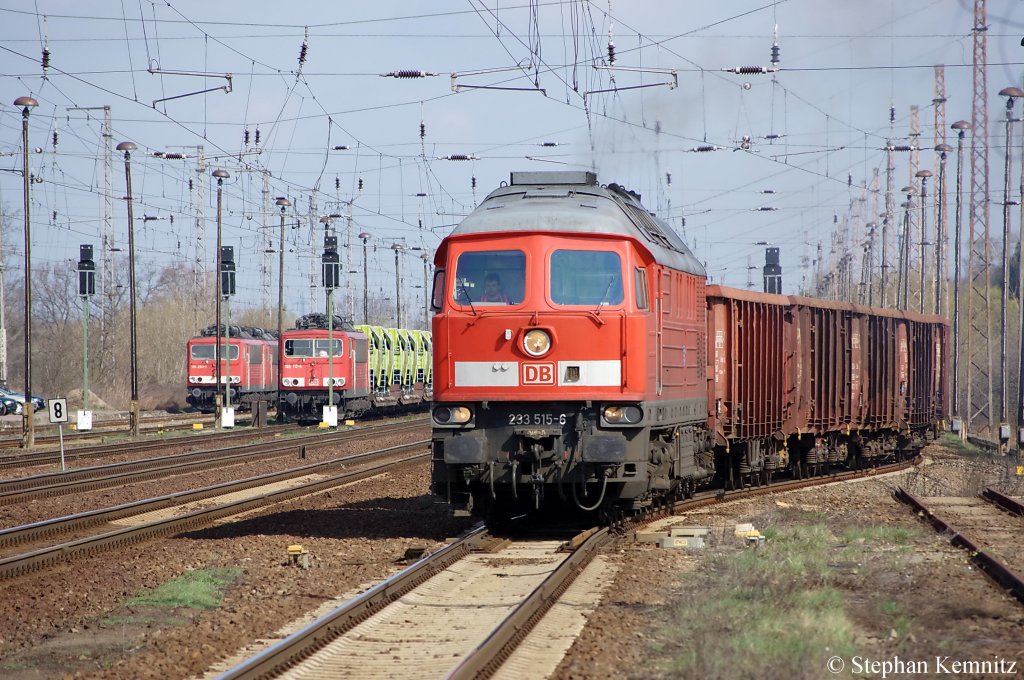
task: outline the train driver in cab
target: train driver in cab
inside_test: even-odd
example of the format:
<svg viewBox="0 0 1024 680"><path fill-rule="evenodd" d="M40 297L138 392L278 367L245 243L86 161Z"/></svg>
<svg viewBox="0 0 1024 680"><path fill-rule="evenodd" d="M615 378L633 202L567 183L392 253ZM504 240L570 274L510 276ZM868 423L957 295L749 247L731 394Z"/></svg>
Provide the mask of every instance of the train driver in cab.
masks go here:
<svg viewBox="0 0 1024 680"><path fill-rule="evenodd" d="M510 304L510 300L503 292L500 278L498 274L494 272L490 272L485 276L483 293L478 302L486 302Z"/></svg>

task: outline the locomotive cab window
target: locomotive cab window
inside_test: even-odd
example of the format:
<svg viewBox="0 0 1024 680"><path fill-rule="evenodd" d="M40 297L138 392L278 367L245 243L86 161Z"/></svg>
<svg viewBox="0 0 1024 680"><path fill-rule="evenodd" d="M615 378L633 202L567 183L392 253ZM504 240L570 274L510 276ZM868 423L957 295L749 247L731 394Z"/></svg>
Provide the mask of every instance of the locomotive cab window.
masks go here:
<svg viewBox="0 0 1024 680"><path fill-rule="evenodd" d="M191 351L191 358L194 360L215 360L215 355L216 347L212 344L197 344L192 346ZM239 355L238 345L230 345L230 358L228 354L229 346L225 344L221 344L221 359L237 360Z"/></svg>
<svg viewBox="0 0 1024 680"><path fill-rule="evenodd" d="M458 257L452 290L453 300L460 305L487 306L512 305L523 301L525 293L525 254L517 249L503 251L487 251L465 252Z"/></svg>
<svg viewBox="0 0 1024 680"><path fill-rule="evenodd" d="M313 339L290 339L285 341L285 357L313 357Z"/></svg>
<svg viewBox="0 0 1024 680"><path fill-rule="evenodd" d="M557 250L552 253L550 261L551 299L554 304L563 305L580 305L597 306L618 305L623 302L623 281L621 259L617 253L608 251Z"/></svg>
<svg viewBox="0 0 1024 680"><path fill-rule="evenodd" d="M315 344L316 355L319 357L327 357L329 354L335 357L344 356L342 339L335 338L333 341L333 352L330 351L332 342L327 339L316 339Z"/></svg>

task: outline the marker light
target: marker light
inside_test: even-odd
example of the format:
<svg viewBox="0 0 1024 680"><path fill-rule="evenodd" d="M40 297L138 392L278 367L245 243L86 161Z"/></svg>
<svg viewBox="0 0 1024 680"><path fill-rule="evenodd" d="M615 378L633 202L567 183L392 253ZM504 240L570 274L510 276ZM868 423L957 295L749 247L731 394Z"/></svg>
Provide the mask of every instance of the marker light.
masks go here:
<svg viewBox="0 0 1024 680"><path fill-rule="evenodd" d="M440 424L461 424L469 422L472 417L472 412L468 407L462 406L439 406L434 409L433 414L434 421Z"/></svg>
<svg viewBox="0 0 1024 680"><path fill-rule="evenodd" d="M633 405L612 405L604 407L602 415L605 421L610 424L634 424L640 422L643 417L643 412L640 407Z"/></svg>

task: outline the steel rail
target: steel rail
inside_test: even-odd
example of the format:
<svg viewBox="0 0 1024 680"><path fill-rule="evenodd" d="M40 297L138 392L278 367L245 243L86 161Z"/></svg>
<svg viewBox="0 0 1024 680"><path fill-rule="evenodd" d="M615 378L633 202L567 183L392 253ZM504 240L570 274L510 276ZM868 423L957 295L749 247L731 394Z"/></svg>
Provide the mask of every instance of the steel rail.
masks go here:
<svg viewBox="0 0 1024 680"><path fill-rule="evenodd" d="M69 461L96 458L127 453L134 453L179 446L206 447L237 439L252 439L277 436L287 430L262 430L225 431L200 435L194 438L186 437L178 437L157 440L96 444L68 448L65 452L65 460ZM0 455L0 469L27 467L59 463L60 459L59 451L46 450L10 455Z"/></svg>
<svg viewBox="0 0 1024 680"><path fill-rule="evenodd" d="M262 442L156 458L84 468L63 473L54 473L0 481L0 506L28 500L89 491L236 464L255 458L270 458L284 456L306 447L315 448L362 440L370 437L379 436L379 432L362 430L313 435L285 440ZM407 426L392 426L390 432L419 429L422 424Z"/></svg>
<svg viewBox="0 0 1024 680"><path fill-rule="evenodd" d="M467 680L471 678L485 678L493 675L595 556L600 548L612 541L612 535L607 527L592 533L574 550L573 554L550 574L521 604L516 607L482 643L466 656L448 676L448 680ZM725 492L708 491L670 505L672 515L708 505L786 491L861 478L901 470L915 464L916 459L877 468L844 472L828 476L778 482L773 484ZM643 517L643 524L661 514L668 514L667 509L651 512Z"/></svg>
<svg viewBox="0 0 1024 680"><path fill-rule="evenodd" d="M591 534L517 606L499 624L481 643L462 659L458 665L446 676L450 680L465 680L493 675L569 587L576 578L591 562L601 548L611 542L613 537L608 528L603 528Z"/></svg>
<svg viewBox="0 0 1024 680"><path fill-rule="evenodd" d="M255 430L247 429L206 433L193 438L186 437L144 441L131 441L78 446L65 450L65 460L73 460L83 458L98 458L106 456L162 449L182 445L208 448L207 444L218 444L225 440L242 439L255 439L261 437L275 437L285 434L307 431L306 428L289 428L284 426ZM60 458L59 451L49 450L10 455L0 455L0 469L14 467L24 467L59 462ZM385 425L379 424L365 425L345 432L352 432L369 430L373 431L396 424L392 423Z"/></svg>
<svg viewBox="0 0 1024 680"><path fill-rule="evenodd" d="M12 578L63 561L126 546L153 538L201 528L218 519L378 475L384 472L420 462L429 456L429 452L422 452L398 460L379 464L359 470L342 473L294 487L193 511L176 517L167 518L42 548L22 554L0 559L0 580ZM395 454L403 449L412 449L414 445L404 445L373 452L378 457ZM422 447L423 441L414 446Z"/></svg>
<svg viewBox="0 0 1024 680"><path fill-rule="evenodd" d="M128 421L117 418L94 422L92 430L64 432L65 441L71 440L84 439L130 433L130 427ZM209 423L209 416L198 420L193 413L185 416L175 417L170 415L166 416L144 416L141 422L149 432L158 432L162 430L175 430L191 428L194 423ZM9 448L17 448L21 446L21 436L0 436L0 449ZM44 444L58 444L59 436L55 434L43 436L36 438L36 446ZM55 430L57 426L49 423L38 423L35 428L42 429Z"/></svg>
<svg viewBox="0 0 1024 680"><path fill-rule="evenodd" d="M1003 510L1020 517L1024 517L1024 504L1015 498L1006 495L988 486L981 494L983 498Z"/></svg>
<svg viewBox="0 0 1024 680"><path fill-rule="evenodd" d="M218 676L216 680L236 680L274 677L298 661L305 658L400 598L467 555L484 542L490 536L483 525L479 524L449 545L421 559L405 569L346 602L338 608Z"/></svg>
<svg viewBox="0 0 1024 680"><path fill-rule="evenodd" d="M1020 602L1024 604L1024 580L995 557L985 551L971 539L959 531L928 508L925 503L901 487L892 494L896 499L912 508L941 533L950 533L950 543L967 551L970 558L976 565L998 584L1010 590Z"/></svg>
<svg viewBox="0 0 1024 680"><path fill-rule="evenodd" d="M260 486L287 480L369 458L377 457L390 449L348 455L324 461L241 479L224 482L192 490L182 491L151 498L21 525L0 530L0 548L48 538L63 533L78 530L132 516ZM424 440L392 448L399 450L408 446L424 445L430 440Z"/></svg>
<svg viewBox="0 0 1024 680"><path fill-rule="evenodd" d="M585 539L577 545L573 541L574 551L536 588L450 673L449 678L487 677L495 671L598 553L627 524L644 524L662 515L681 512L703 506L764 494L815 486L902 470L919 462L918 458L874 468L726 492L712 491L673 504L669 504L611 528L607 527L584 533ZM218 676L217 680L271 678L309 656L400 596L396 591L398 580L405 577L407 569L263 651ZM375 607L372 612L358 608L371 598Z"/></svg>

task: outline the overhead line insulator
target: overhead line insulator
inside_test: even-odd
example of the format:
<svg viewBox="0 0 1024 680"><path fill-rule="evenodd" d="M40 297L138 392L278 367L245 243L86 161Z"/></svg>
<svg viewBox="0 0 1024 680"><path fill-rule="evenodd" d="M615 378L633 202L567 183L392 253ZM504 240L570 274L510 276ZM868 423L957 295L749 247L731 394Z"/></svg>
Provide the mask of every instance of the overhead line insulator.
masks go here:
<svg viewBox="0 0 1024 680"><path fill-rule="evenodd" d="M778 71L778 68L774 67L752 66L742 66L738 67L726 68L719 69L724 72L730 72L736 74L750 75L755 74L761 74L774 73Z"/></svg>
<svg viewBox="0 0 1024 680"><path fill-rule="evenodd" d="M398 70L379 75L382 77L391 77L399 79L409 79L430 77L437 76L438 73L419 70Z"/></svg>

